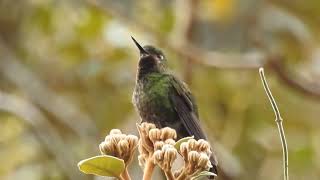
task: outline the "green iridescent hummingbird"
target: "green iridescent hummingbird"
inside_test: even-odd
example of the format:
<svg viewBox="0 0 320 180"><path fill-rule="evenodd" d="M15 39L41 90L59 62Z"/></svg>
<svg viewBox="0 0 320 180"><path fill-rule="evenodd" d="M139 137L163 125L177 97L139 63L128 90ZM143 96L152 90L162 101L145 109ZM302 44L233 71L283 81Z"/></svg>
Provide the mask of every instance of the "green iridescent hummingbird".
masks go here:
<svg viewBox="0 0 320 180"><path fill-rule="evenodd" d="M143 47L132 37L132 39L140 52L140 59L138 64L138 68L135 88L133 94L133 103L139 114L143 122L147 122L155 124L159 128L170 127L176 130L179 139L184 137L193 136L196 140L201 139L207 139L203 131L200 126L199 121L198 109L194 98L190 91L184 83L168 72L167 64L167 60L162 51L150 45L147 45ZM217 174L217 161L214 154L210 158L211 163L213 166L210 171Z"/></svg>

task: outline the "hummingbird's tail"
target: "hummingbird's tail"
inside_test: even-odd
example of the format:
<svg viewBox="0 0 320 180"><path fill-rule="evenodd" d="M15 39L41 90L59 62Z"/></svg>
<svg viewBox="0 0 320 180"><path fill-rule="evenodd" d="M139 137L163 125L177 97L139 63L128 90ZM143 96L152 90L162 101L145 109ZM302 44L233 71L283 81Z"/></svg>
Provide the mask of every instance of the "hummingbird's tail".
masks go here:
<svg viewBox="0 0 320 180"><path fill-rule="evenodd" d="M217 175L218 175L217 164L217 160L215 156L213 154L210 158L210 163L211 161L212 166L209 171ZM214 179L215 176L209 176L209 179Z"/></svg>

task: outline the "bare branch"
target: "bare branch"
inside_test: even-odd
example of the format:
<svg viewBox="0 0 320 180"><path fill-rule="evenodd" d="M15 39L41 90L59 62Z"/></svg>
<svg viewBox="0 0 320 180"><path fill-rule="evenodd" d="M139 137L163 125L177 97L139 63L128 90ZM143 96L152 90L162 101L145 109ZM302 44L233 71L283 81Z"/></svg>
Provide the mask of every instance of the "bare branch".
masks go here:
<svg viewBox="0 0 320 180"><path fill-rule="evenodd" d="M277 124L280 137L282 145L283 153L283 162L284 180L289 180L288 167L288 149L286 140L284 130L282 123L283 120L280 114L280 112L278 108L274 98L272 95L271 91L268 86L264 73L264 69L260 67L259 72L264 89L268 97L275 114L275 120Z"/></svg>
<svg viewBox="0 0 320 180"><path fill-rule="evenodd" d="M126 16L124 12L121 12L120 8L113 7L112 5L108 4L108 6L102 3L102 1L96 0L85 0L88 4L94 7L103 11L107 14L109 14L115 17L120 20L129 27L133 29L137 29L142 32L152 35L157 40L159 44L165 46L179 55L184 60L189 60L193 63L219 68L251 69L255 69L264 65L266 60L264 54L256 51L251 51L244 54L236 53L232 53L228 54L220 52L212 51L209 52L199 49L187 41L177 41L163 36L158 30L151 27L144 22L137 19L131 18ZM190 19L194 18L194 16Z"/></svg>
<svg viewBox="0 0 320 180"><path fill-rule="evenodd" d="M270 58L270 54L265 52L255 50L242 53L229 53L213 51L204 51L194 46L189 42L183 41L181 42L174 39L174 42L172 39L164 37L155 29L136 19L130 18L124 15L124 13L111 6L106 6L98 0L85 0L88 4L104 11L109 14L118 18L128 26L146 33L151 35L156 38L159 43L167 47L176 53L180 56L182 60L189 60L193 63L216 68L231 69L255 69L264 65L269 62ZM283 74L281 69L274 68L276 72L280 79L284 81L288 86L293 88L309 96L320 98L320 91L313 89L314 85L309 84L305 84L304 81L298 81L291 78L285 74ZM296 21L299 20L295 17Z"/></svg>
<svg viewBox="0 0 320 180"><path fill-rule="evenodd" d="M194 34L194 30L196 21L196 17L199 1L197 0L191 0L187 1L179 1L186 4L187 5L184 11L179 13L183 13L185 15L187 14L186 22L184 28L184 38L186 43L191 43L193 39ZM191 57L188 57L185 62L184 79L189 85L192 83L192 67L194 63L195 60L191 59Z"/></svg>
<svg viewBox="0 0 320 180"><path fill-rule="evenodd" d="M88 4L116 17L128 26L132 28L151 35L156 38L159 43L167 47L176 53L180 56L182 60L191 60L193 63L216 68L231 69L255 69L260 67L272 61L273 57L268 52L255 50L242 53L229 53L213 51L204 51L196 47L189 42L182 42L168 38L162 36L157 30L152 28L143 22L139 21L139 20L127 17L124 13L111 6L107 6L98 0L85 0ZM302 78L297 78L293 79L287 75L289 73L284 73L284 67L274 66L273 62L271 65L274 69L277 75L286 85L303 93L308 96L315 97L320 99L320 87L307 82L306 84L304 80L295 80ZM309 43L308 38L302 38L301 33L297 33L295 29L290 26L289 31L298 36L298 39L307 39ZM293 16L290 16L291 21L300 22L299 19Z"/></svg>
<svg viewBox="0 0 320 180"><path fill-rule="evenodd" d="M286 68L282 62L282 59L279 57L274 57L268 61L268 66L270 66L274 72L281 81L288 86L301 93L315 98L320 99L320 85L318 85L314 83L308 82L307 80L300 78L302 77L290 76L291 73L286 70Z"/></svg>

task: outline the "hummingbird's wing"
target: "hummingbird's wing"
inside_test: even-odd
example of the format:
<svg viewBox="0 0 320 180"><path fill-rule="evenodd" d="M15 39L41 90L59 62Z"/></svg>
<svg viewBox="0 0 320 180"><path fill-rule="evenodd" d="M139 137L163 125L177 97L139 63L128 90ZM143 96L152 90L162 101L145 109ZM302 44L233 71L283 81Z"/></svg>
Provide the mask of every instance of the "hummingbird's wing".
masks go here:
<svg viewBox="0 0 320 180"><path fill-rule="evenodd" d="M171 76L172 87L173 91L170 94L170 100L175 109L182 124L186 130L190 137L191 136L193 135L196 140L201 139L207 139L203 131L200 126L199 122L197 105L196 104L193 96L190 91L184 83L173 76ZM212 172L216 174L217 174L217 162L218 162L214 154L210 157L211 164L214 166L209 170ZM213 180L213 177L208 178Z"/></svg>
<svg viewBox="0 0 320 180"><path fill-rule="evenodd" d="M185 128L190 136L192 136L192 135L197 139L206 139L206 137L201 128L199 123L198 116L198 110L193 96L190 91L184 83L173 76L171 76L171 79L173 90L170 94L170 100L182 123L182 124Z"/></svg>

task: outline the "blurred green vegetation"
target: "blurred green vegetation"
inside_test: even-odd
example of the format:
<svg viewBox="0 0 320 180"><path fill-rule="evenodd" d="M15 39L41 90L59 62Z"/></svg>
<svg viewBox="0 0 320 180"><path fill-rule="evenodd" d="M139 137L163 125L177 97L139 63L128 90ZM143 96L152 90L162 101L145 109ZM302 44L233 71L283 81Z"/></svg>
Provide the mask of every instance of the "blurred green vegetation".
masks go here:
<svg viewBox="0 0 320 180"><path fill-rule="evenodd" d="M93 179L93 177L82 175L75 165L80 160L98 154L97 145L112 127L122 129L126 132L136 133L135 124L139 119L131 103L131 95L133 90L138 59L138 53L130 38L131 34L143 44L152 44L160 47L168 57L170 67L175 74L182 79L186 78L190 87L198 102L201 122L213 144L219 144L218 160L230 179L257 180L271 180L282 179L282 151L273 113L259 79L257 68L235 68L213 67L209 65L189 61L165 41L174 44L177 41L187 42L203 52L212 51L226 53L243 53L254 50L280 54L283 58L284 71L294 80L302 80L302 86L314 91L302 91L294 85L288 83L266 62L266 73L269 83L283 116L289 149L289 171L291 179L304 179L315 180L320 178L320 100L319 96L320 60L319 36L320 28L320 0L301 1L281 0L205 0L197 2L195 17L192 27L188 27L191 35L185 32L185 21L190 14L187 6L190 1L146 0L133 1L87 0L76 1L48 0L0 0L0 117L0 179ZM138 167L132 167L135 179L141 178L142 172ZM62 166L64 157L68 163ZM235 63L243 62L239 57ZM70 157L65 151L74 155Z"/></svg>

